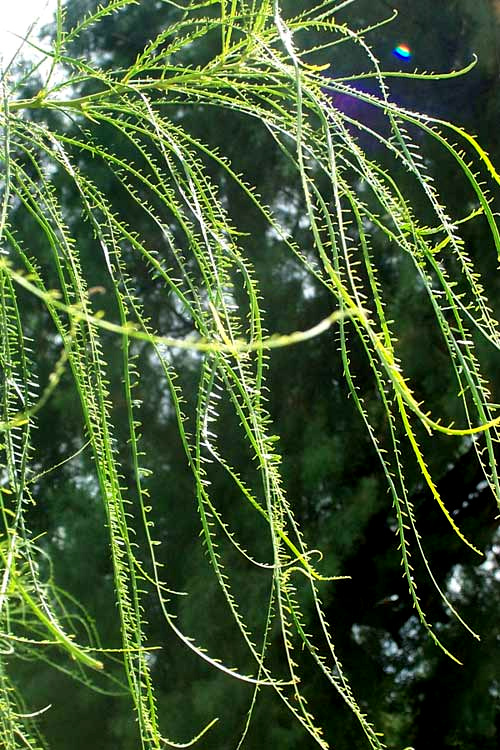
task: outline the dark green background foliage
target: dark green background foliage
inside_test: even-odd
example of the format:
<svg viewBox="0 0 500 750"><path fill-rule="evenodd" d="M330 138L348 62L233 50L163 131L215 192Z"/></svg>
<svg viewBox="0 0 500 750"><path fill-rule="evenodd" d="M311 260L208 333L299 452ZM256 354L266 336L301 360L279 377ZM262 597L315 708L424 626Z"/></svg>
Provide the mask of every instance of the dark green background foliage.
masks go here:
<svg viewBox="0 0 500 750"><path fill-rule="evenodd" d="M432 587L418 559L413 560L421 600L433 628L465 666L457 666L432 644L416 617L400 565L391 503L376 455L343 378L343 367L330 331L306 343L273 351L269 360L269 409L280 441L285 488L309 546L324 551L323 573L352 577L322 586L322 598L340 659L359 702L391 748L493 750L500 745L500 610L499 541L494 500L483 482L470 440L421 439L451 516L487 557L481 560L455 536L424 485L416 465L408 461L406 476L424 545L435 578L482 641L476 642L453 618ZM500 161L498 79L498 3L468 0L358 1L338 14L353 27L361 27L389 13L389 4L401 12L394 22L378 29L370 40L384 71L403 67L390 52L397 42L407 41L415 54L407 67L440 72L465 66L476 51L480 63L464 78L432 82L401 79L391 81L392 96L399 104L459 123L476 134L495 164ZM170 400L146 343L133 344L138 374L136 397L142 399L143 447L153 472L148 483L160 561L164 563L170 587L190 594L175 601L178 626L242 671L251 669L199 540L193 482L180 441ZM88 450L36 482L34 493L40 499L29 515L30 530L50 556L57 585L81 602L96 625L103 646L120 649L121 641L115 617L113 580L104 515ZM215 715L221 719L198 743L201 750L234 748L242 732L254 688L209 667L172 636L152 594L147 613L148 639L158 647L149 661L158 689L158 712L170 738L190 738ZM134 750L139 747L131 701L120 685L98 678L99 693L40 660L11 658L7 666L30 711L52 705L36 722L52 750L84 748ZM256 270L265 309L265 325L268 332L306 330L331 312L331 300L288 253L252 204L215 163L207 160L207 167ZM181 100L171 105L170 116L193 135L224 153L302 245L306 241L298 176L259 121L204 105L184 107ZM424 288L417 285L410 264L374 226L371 239L403 360L417 396L435 413L457 418L454 386ZM89 29L70 52L108 68L129 66L148 40L182 13L167 4L145 0ZM39 415L34 441L41 468L54 465L81 447L81 415L67 373ZM301 686L327 738L337 750L360 748L365 743L357 721L311 663L304 658ZM303 749L315 746L270 689L261 689L245 748ZM55 171L51 180L64 201L90 286L104 287L97 301L108 318L116 316L104 279L104 262L79 212L78 197L64 174ZM131 257L129 268L154 330L181 338L192 332L192 323L176 303ZM258 560L269 556L269 541L259 533L261 519L248 512L222 473L213 472L212 489L230 526ZM109 333L105 354L117 369L110 368L110 397L118 426L117 450L123 453L124 483L130 483L126 441L127 418L120 379L121 338ZM482 273L493 308L500 300L495 254L482 222L471 222L465 231L469 252ZM457 189L454 162L422 136L422 146L442 194L456 215L466 215L472 207ZM82 172L89 172L119 213L142 232L143 214L111 175L81 152L79 161ZM361 347L351 346L351 362L376 434L384 445L387 419ZM262 623L266 580L234 556L234 571L248 623ZM238 437L238 424L228 404L222 402L219 432L225 454L247 482L252 483L252 458ZM45 383L60 350L40 307L27 293L22 303L31 308L40 380ZM342 45L318 54L317 63L330 63L334 75L355 71L361 65L355 46ZM173 355L193 410L201 358L176 351ZM218 39L209 35L202 43L180 51L178 64L196 65L211 56ZM125 158L131 158L127 141L98 125L100 142ZM67 25L96 5L90 0L76 0L67 4ZM483 360L498 400L499 383L492 354L485 350ZM402 168L392 164L392 174L411 197L412 181ZM374 116L358 100L356 115L375 127ZM81 126L68 118L62 124L69 135ZM118 661L108 669L120 682L123 676ZM375 158L385 159L375 143L366 143ZM313 605L298 583L305 610ZM285 6L287 14L301 5L290 1ZM368 81L358 84L369 92L376 86ZM44 247L35 250L43 262Z"/></svg>

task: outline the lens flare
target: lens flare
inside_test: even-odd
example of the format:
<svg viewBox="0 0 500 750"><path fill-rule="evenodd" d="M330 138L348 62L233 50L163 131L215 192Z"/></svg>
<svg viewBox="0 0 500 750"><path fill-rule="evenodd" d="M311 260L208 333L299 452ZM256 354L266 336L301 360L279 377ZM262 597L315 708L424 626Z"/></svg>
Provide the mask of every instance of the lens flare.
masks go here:
<svg viewBox="0 0 500 750"><path fill-rule="evenodd" d="M410 48L407 44L398 44L392 51L394 55L400 59L407 60L411 58L413 53Z"/></svg>

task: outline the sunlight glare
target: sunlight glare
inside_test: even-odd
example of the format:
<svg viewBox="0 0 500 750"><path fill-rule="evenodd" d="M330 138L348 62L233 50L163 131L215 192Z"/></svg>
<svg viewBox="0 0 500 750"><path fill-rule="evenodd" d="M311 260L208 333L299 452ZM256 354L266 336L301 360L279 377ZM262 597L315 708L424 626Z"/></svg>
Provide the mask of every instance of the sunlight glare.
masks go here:
<svg viewBox="0 0 500 750"><path fill-rule="evenodd" d="M57 4L56 0L0 0L0 57L6 65L21 44L21 40L12 34L24 35L32 23L38 19L41 26L51 20ZM24 54L28 55L28 49Z"/></svg>

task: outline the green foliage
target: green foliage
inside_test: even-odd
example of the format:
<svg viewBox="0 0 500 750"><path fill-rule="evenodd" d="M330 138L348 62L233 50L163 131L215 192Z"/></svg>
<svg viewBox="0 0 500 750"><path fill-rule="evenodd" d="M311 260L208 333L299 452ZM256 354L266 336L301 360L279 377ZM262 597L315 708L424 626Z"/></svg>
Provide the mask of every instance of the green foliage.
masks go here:
<svg viewBox="0 0 500 750"><path fill-rule="evenodd" d="M491 254L500 252L500 236L483 180L500 182L493 163L474 137L453 123L406 109L391 98L389 82L409 74L382 70L368 42L383 23L357 29L340 19L345 4L322 3L301 12L268 0L169 4L168 22L137 56L109 66L93 48L90 32L122 16L132 34L134 0L112 0L75 20L60 7L47 70L3 75L2 158L5 170L1 215L2 509L0 619L4 655L45 661L103 695L127 694L133 704L141 748L173 746L163 715L182 712L182 692L167 697L157 685L161 645L173 662L193 652L203 666L250 687L250 697L235 687L234 705L248 712L234 746L242 746L264 693L274 692L316 744L328 747L304 678L314 666L352 711L372 749L385 745L358 703L337 654L320 597L342 573L343 558L380 505L379 483L388 487L403 570L414 609L434 644L455 661L446 640L433 627L420 600L411 555L414 550L444 603L474 636L428 565L411 497L416 481L424 485L463 544L481 554L459 527L442 498L431 452L444 440L455 441L455 455L471 444L492 493L500 500L495 448L500 420L483 368L483 345L499 349L498 326L465 243L467 229L478 223L488 232ZM345 431L370 443L380 465L378 478L365 478L348 499L339 494L337 510L344 536L324 563L312 534L302 532L291 476L307 490L340 478L343 458L355 465L357 448L329 435L324 409L305 406L307 425L290 450L301 454L299 466L281 447L273 422L273 358L306 357L310 342L326 337L344 384L331 398L351 397L361 420L350 414ZM117 619L100 640L93 622L100 617L96 600L78 604L81 591L60 592L50 561L31 526L43 501L35 492L41 478L78 459L85 463L88 487L75 486L54 513L62 521L51 541L68 565L107 532L111 562L99 604L113 584ZM258 163L260 143L268 143L294 188L295 205L261 195L233 165L238 159L206 143L202 135L204 114L214 108L235 121L255 123L254 158ZM265 315L267 280L260 277L259 246L273 237L278 267L270 273L291 276L326 308L305 327L288 313L280 334ZM401 320L395 318L391 273L408 278L443 363L426 379L403 357L410 347ZM62 388L69 395L66 410L77 412L81 432L69 434L66 455L41 466L35 431L39 418ZM6 748L43 746L2 661L0 665L1 741ZM422 154L431 143L442 149L468 196L465 214L445 206ZM171 430L171 453L184 468L175 476L156 464L147 415L149 394ZM211 706L199 671L189 686L203 728L188 744L204 736L224 709L222 683L212 683ZM352 47L359 66L352 74L330 72L323 56ZM168 539L182 530L191 542L184 560L172 559ZM239 195L259 233L231 215L230 194ZM293 747L297 735L277 722L272 728L273 744ZM113 734L124 747L131 730L117 718ZM292 421L304 394L290 392L287 418ZM179 321L180 334L165 332L164 308ZM461 72L411 75L416 80L457 78ZM404 715L385 722L397 736L408 724ZM182 566L189 593L176 590L174 573ZM206 620L211 607L225 610L224 625ZM65 517L70 517L77 542L64 543ZM197 575L203 559L213 572L211 585ZM51 364L36 339L40 319ZM181 114L192 110L199 126L187 127ZM444 410L436 417L423 399ZM180 723L188 736L192 723L183 717ZM454 395L440 403L439 389Z"/></svg>

